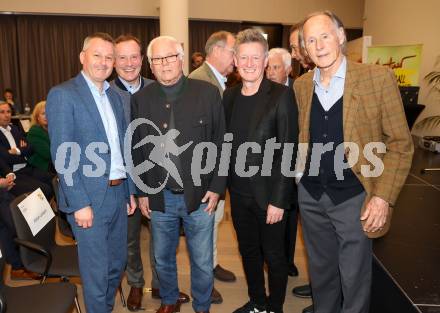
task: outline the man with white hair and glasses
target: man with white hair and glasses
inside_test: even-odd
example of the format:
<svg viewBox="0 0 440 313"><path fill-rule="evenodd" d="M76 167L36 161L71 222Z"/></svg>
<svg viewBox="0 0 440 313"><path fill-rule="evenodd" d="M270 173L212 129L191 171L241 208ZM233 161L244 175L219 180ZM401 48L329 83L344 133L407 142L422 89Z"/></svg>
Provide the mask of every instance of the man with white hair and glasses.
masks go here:
<svg viewBox="0 0 440 313"><path fill-rule="evenodd" d="M194 154L199 155L202 165L208 162L206 153L194 153L194 147L201 142L211 142L220 150L225 130L224 115L219 92L217 88L206 82L186 78L183 73L183 48L177 40L168 36L160 36L151 41L147 50L147 55L151 69L157 80L134 95L131 108L132 120L145 117L150 123L134 128L133 143L133 155L134 165L138 165L147 160L154 161L152 168L138 175L142 185L138 184L139 206L143 214L151 219L156 267L160 283L160 292L162 303L157 313L166 313L179 312L180 308L176 261L176 251L179 241L179 226L182 219L190 257L191 269L191 293L193 297L193 308L195 312L204 313L209 312L213 285L213 237L214 211L220 195L225 191L226 177L218 177L218 165L208 174L200 174L201 182L197 186L192 177L192 159ZM142 145L143 140L151 138L149 143Z"/></svg>

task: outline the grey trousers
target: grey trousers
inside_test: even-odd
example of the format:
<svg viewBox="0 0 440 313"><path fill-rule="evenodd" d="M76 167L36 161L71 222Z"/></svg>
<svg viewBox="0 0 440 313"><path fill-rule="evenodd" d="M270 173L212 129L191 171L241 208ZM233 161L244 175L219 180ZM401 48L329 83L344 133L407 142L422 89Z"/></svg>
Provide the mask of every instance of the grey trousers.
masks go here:
<svg viewBox="0 0 440 313"><path fill-rule="evenodd" d="M315 313L369 313L372 266L372 241L364 234L360 220L360 210L365 198L364 192L338 205L334 205L325 192L319 201L314 200L300 182L298 189L298 197L304 238L308 256L310 278L312 289Z"/></svg>
<svg viewBox="0 0 440 313"><path fill-rule="evenodd" d="M128 250L126 271L128 284L132 287L139 288L143 288L145 284L143 273L143 266L141 257L140 240L140 236L142 216L140 209L136 209L135 213L128 217L127 244ZM150 262L152 274L151 288L159 289L159 283L158 276L156 271L155 262L153 251L153 242L151 234L150 236L150 246L149 248Z"/></svg>

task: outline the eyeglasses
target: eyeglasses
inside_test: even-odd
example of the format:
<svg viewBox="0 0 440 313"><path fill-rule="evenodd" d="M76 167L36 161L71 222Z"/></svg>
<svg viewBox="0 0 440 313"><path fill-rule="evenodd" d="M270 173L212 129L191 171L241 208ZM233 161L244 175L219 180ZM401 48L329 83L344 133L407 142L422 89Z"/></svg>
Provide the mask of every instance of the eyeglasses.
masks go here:
<svg viewBox="0 0 440 313"><path fill-rule="evenodd" d="M179 54L174 54L176 55L172 55L164 57L151 58L151 63L154 65L162 65L164 60L166 60L167 63L173 63L177 61L177 56L178 58Z"/></svg>

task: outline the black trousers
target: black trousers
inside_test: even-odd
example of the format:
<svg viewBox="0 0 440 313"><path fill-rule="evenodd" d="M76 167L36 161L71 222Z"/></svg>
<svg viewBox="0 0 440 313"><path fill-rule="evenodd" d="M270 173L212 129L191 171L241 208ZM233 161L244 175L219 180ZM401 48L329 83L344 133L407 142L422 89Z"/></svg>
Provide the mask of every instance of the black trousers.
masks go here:
<svg viewBox="0 0 440 313"><path fill-rule="evenodd" d="M17 244L14 242L14 238L16 238L16 232L15 227L13 223L12 216L9 205L13 198L6 190L0 190L0 246L7 263L11 265L13 269L18 269L23 267L19 253Z"/></svg>
<svg viewBox="0 0 440 313"><path fill-rule="evenodd" d="M298 214L298 205L295 201L291 206L290 210L285 211L286 217L286 240L285 244L286 252L287 262L289 266L294 264L294 259L296 243L297 234Z"/></svg>
<svg viewBox="0 0 440 313"><path fill-rule="evenodd" d="M234 227L237 234L238 242L248 287L248 293L250 300L260 306L268 305L268 310L276 313L281 312L284 304L287 281L287 264L285 250L286 222L286 214L283 215L283 220L275 224L266 224L266 208L259 207L254 198L244 196L231 192L231 210ZM266 303L266 297L264 273L264 263L266 262L268 269L268 277L269 295Z"/></svg>
<svg viewBox="0 0 440 313"><path fill-rule="evenodd" d="M14 174L16 175L15 186L9 191L16 197L24 193L31 193L40 187L49 202L54 193L52 188L51 181L54 175L43 171L37 168L26 166L25 168L21 169Z"/></svg>

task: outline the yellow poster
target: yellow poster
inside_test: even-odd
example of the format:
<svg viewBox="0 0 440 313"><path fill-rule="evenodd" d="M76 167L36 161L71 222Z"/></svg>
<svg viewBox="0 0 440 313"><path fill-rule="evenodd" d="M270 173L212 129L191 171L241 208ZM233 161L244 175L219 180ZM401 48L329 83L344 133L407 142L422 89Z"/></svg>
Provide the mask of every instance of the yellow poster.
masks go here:
<svg viewBox="0 0 440 313"><path fill-rule="evenodd" d="M399 86L419 86L419 73L421 62L422 44L418 44L416 45L392 46L374 46L368 47L368 54L367 63L381 65L390 67L395 73Z"/></svg>

